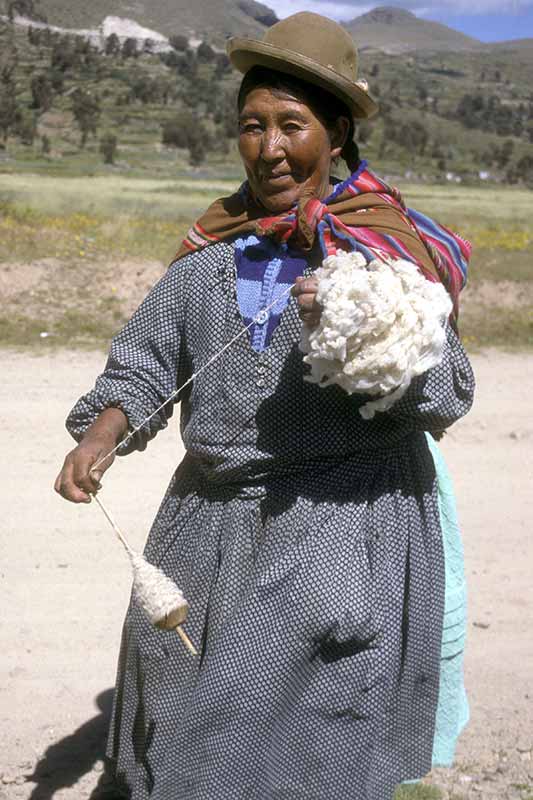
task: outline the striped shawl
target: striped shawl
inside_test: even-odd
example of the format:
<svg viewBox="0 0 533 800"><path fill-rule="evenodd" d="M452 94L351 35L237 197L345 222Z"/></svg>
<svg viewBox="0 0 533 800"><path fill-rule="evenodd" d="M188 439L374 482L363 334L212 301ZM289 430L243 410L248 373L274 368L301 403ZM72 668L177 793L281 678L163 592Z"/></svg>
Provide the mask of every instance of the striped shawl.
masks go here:
<svg viewBox="0 0 533 800"><path fill-rule="evenodd" d="M457 321L459 293L465 283L471 248L467 241L428 217L406 206L398 190L388 185L367 168L367 162L363 161L356 172L345 181L338 183L329 197L322 201L313 196L302 199L298 207L284 215L266 216L266 210L255 203L245 182L234 195L216 200L206 212L190 229L177 254L178 258L214 243L250 232L262 236L271 236L281 241L292 239L304 250L311 250L317 237L325 258L340 249L361 251L369 260L376 257L388 259L404 258L416 264L428 280L443 282L453 301L453 324Z"/></svg>

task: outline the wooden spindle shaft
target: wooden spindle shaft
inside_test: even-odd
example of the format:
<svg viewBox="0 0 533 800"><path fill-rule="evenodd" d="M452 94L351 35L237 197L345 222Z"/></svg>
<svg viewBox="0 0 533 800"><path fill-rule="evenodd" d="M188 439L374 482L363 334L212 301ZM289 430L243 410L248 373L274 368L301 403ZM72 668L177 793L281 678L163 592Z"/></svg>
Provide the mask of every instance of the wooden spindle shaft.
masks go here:
<svg viewBox="0 0 533 800"><path fill-rule="evenodd" d="M175 629L178 634L187 648L193 656L197 656L198 652L190 639L185 631L181 625L178 625Z"/></svg>

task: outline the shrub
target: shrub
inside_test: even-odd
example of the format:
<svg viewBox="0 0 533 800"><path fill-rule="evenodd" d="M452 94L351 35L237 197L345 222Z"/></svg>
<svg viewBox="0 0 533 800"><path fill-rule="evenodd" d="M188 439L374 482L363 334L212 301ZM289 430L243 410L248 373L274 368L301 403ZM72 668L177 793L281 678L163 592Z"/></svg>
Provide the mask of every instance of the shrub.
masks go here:
<svg viewBox="0 0 533 800"><path fill-rule="evenodd" d="M121 49L120 40L116 33L112 33L106 38L105 45L105 54L108 56L119 56Z"/></svg>
<svg viewBox="0 0 533 800"><path fill-rule="evenodd" d="M100 139L99 150L103 156L105 164L114 164L115 155L116 155L118 141L116 136L111 133L107 133Z"/></svg>
<svg viewBox="0 0 533 800"><path fill-rule="evenodd" d="M165 145L189 150L190 163L195 166L203 163L211 143L209 133L203 122L196 117L188 110L184 110L178 115L172 119L164 123L162 127L162 141Z"/></svg>
<svg viewBox="0 0 533 800"><path fill-rule="evenodd" d="M31 81L32 104L32 108L46 111L52 106L53 92L53 86L48 76L42 73L33 77Z"/></svg>
<svg viewBox="0 0 533 800"><path fill-rule="evenodd" d="M22 144L29 145L33 144L37 131L37 126L36 119L33 113L29 112L21 112L19 111L15 128L15 132Z"/></svg>
<svg viewBox="0 0 533 800"><path fill-rule="evenodd" d="M197 166L204 162L207 152L207 144L206 139L199 136L191 142L189 149L189 161L192 166Z"/></svg>
<svg viewBox="0 0 533 800"><path fill-rule="evenodd" d="M137 40L131 37L127 37L122 46L121 54L123 59L131 58L132 57L136 58L138 55L138 49Z"/></svg>
<svg viewBox="0 0 533 800"><path fill-rule="evenodd" d="M64 73L80 65L80 53L76 48L69 36L63 36L52 46L51 59L51 66L54 70L58 70Z"/></svg>
<svg viewBox="0 0 533 800"><path fill-rule="evenodd" d="M198 122L191 112L185 110L178 115L164 123L162 127L162 141L164 145L187 149L197 136Z"/></svg>
<svg viewBox="0 0 533 800"><path fill-rule="evenodd" d="M198 47L196 53L198 61L206 63L209 63L215 60L216 56L215 52L210 45L206 41L202 41Z"/></svg>
<svg viewBox="0 0 533 800"><path fill-rule="evenodd" d="M176 51L183 52L187 50L189 45L187 37L183 35L179 34L172 34L169 38L169 43L172 48Z"/></svg>
<svg viewBox="0 0 533 800"><path fill-rule="evenodd" d="M72 95L72 111L81 133L81 148L85 146L89 132L95 135L100 114L100 105L97 95L93 94L78 87Z"/></svg>
<svg viewBox="0 0 533 800"><path fill-rule="evenodd" d="M5 80L0 83L0 132L5 143L10 131L15 125L17 121L18 110L16 94L16 87L13 81L9 80Z"/></svg>

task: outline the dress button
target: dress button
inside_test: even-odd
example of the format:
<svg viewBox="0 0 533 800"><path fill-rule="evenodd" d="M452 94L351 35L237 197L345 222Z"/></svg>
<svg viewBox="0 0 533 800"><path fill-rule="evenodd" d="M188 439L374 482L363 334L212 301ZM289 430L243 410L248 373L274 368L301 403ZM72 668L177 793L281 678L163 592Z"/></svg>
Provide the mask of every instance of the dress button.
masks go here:
<svg viewBox="0 0 533 800"><path fill-rule="evenodd" d="M255 381L256 385L257 386L261 388L265 386L266 384L266 382L264 378L260 376L258 376Z"/></svg>
<svg viewBox="0 0 533 800"><path fill-rule="evenodd" d="M258 313L254 320L257 324L261 325L265 324L268 320L268 312L267 312L263 310Z"/></svg>

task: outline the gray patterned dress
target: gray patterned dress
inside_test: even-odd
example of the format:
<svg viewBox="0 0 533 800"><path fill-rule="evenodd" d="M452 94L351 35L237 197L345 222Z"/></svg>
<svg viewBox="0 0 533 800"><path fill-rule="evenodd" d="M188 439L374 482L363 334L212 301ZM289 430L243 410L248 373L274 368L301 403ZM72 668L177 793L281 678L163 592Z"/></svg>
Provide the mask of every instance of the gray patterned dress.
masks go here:
<svg viewBox="0 0 533 800"><path fill-rule="evenodd" d="M450 328L442 364L414 381L406 395L389 411L365 422L357 411L366 398L348 395L337 387L320 388L304 381L305 368L298 347L301 324L292 298L266 350L258 354L244 336L181 395L181 430L187 452L166 493L147 542L146 556L175 580L191 604L186 629L201 651L195 660L175 633L155 630L133 601L126 616L108 749L119 782L135 800L390 800L397 782L419 777L430 769L438 690L444 591L444 567L434 468L423 431L445 428L467 412L473 399L473 375L464 351ZM174 263L113 342L107 366L93 390L77 402L66 423L76 440L105 407L122 407L133 428L243 327L236 296L233 244L221 243ZM170 404L123 449L142 448L165 425L173 409Z"/></svg>

